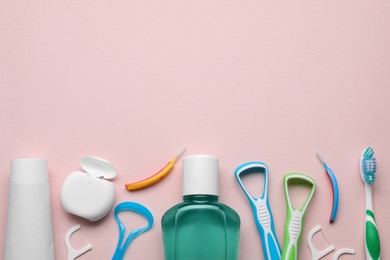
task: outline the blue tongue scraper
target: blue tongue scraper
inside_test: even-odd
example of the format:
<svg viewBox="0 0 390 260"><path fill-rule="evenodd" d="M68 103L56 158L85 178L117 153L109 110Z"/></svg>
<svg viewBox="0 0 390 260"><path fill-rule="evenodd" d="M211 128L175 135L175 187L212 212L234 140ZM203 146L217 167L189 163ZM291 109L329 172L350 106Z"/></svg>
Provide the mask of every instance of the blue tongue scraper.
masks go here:
<svg viewBox="0 0 390 260"><path fill-rule="evenodd" d="M261 238L264 255L266 260L277 260L281 259L281 249L275 233L274 223L272 213L269 205L268 198L268 169L265 163L259 162L248 162L237 167L235 171L235 175L240 186L249 200L251 205L255 221L259 231ZM264 185L263 194L258 198L253 197L249 192L242 182L241 177L246 174L250 174L253 173L264 173Z"/></svg>
<svg viewBox="0 0 390 260"><path fill-rule="evenodd" d="M119 230L119 238L116 250L111 260L122 260L127 249L132 241L138 236L144 232L148 231L152 227L153 223L153 217L151 213L147 208L140 204L133 202L122 202L115 207L114 214L116 220L118 224ZM144 227L131 230L124 242L126 232L126 228L119 218L119 213L124 211L131 211L140 214L148 220L148 224Z"/></svg>

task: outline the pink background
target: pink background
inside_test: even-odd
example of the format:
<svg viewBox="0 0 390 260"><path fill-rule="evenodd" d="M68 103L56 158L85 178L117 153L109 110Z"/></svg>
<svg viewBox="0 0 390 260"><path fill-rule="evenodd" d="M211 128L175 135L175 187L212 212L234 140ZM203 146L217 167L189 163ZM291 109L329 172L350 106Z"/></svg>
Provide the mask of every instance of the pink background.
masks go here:
<svg viewBox="0 0 390 260"><path fill-rule="evenodd" d="M356 259L363 259L364 190L359 171L360 152L369 145L375 149L378 162L377 181L374 185L374 205L382 243L382 259L389 258L390 225L390 210L388 201L390 197L390 120L390 2L386 0L376 1L329 0L315 1L250 1L210 0L125 1L83 0L37 1L1 0L0 6L0 251L3 251L10 159L25 157L48 158L50 170L56 259L67 259L63 238L68 229L78 223L82 225L82 234L75 235L74 244L82 246L84 234L94 249L79 259L110 259L117 243L118 231L112 212L103 220L92 224L67 214L63 211L59 198L62 183L73 170L79 169L79 160L86 155L95 155L109 160L117 167L119 174L115 180L116 202L135 201L146 205L154 214L155 224L152 230L136 239L127 252L125 259L164 259L160 219L166 210L181 200L181 161L167 178L149 189L130 193L124 189L124 184L149 176L159 169L184 145L188 147L187 154L208 153L220 157L221 201L231 206L240 214L242 223L238 259L262 259L262 250L249 205L233 176L233 171L239 164L253 160L266 161L270 170L270 202L274 215L278 237L282 245L285 214L282 181L283 173L295 171L306 173L317 181L318 189L308 210L300 252L300 259L311 259L306 242L307 231L320 223L326 236L337 248L350 247L357 249ZM322 167L313 154L319 150L337 176L340 190L339 213L335 224L328 224L331 201L330 185ZM128 225L143 224L139 218L129 215Z"/></svg>

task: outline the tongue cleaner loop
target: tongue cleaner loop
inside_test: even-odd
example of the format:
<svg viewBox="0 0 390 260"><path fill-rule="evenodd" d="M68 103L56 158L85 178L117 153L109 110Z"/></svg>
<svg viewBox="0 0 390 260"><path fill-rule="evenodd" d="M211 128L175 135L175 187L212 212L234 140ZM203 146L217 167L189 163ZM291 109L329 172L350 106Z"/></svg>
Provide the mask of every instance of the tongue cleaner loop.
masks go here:
<svg viewBox="0 0 390 260"><path fill-rule="evenodd" d="M303 174L299 173L289 173L285 175L284 180L284 189L286 198L286 202L289 210L292 211L298 211L303 215L307 209L308 205L312 198L314 194L315 188L315 181L311 178ZM295 209L292 204L289 193L288 188L289 190L289 185L297 185L310 187L310 193L307 198L302 207L298 209Z"/></svg>
<svg viewBox="0 0 390 260"><path fill-rule="evenodd" d="M69 229L65 237L65 243L67 248L68 254L68 260L73 260L87 252L92 249L92 245L89 244L83 248L79 250L75 250L72 246L70 242L70 238L72 235L74 233L80 229L81 228L80 225L77 225Z"/></svg>
<svg viewBox="0 0 390 260"><path fill-rule="evenodd" d="M140 204L133 202L122 202L115 207L114 212L114 216L118 224L119 232L119 238L118 242L117 247L111 260L122 260L126 251L130 244L136 237L149 230L150 230L153 224L153 216L147 208ZM141 228L133 229L125 239L126 227L121 221L119 217L119 213L124 211L131 211L139 214L146 218L148 222L147 226Z"/></svg>
<svg viewBox="0 0 390 260"><path fill-rule="evenodd" d="M320 225L318 225L312 229L309 233L307 238L307 242L312 255L312 260L318 260L322 258L331 252L335 249L334 245L331 245L323 250L319 251L315 248L312 241L313 239L313 237L316 233L321 231L322 235L324 233L320 230L322 229ZM330 244L326 237L324 236L325 238L328 243Z"/></svg>
<svg viewBox="0 0 390 260"><path fill-rule="evenodd" d="M249 200L254 202L260 199L267 199L268 193L268 169L265 163L259 162L249 162L239 166L235 171L235 175L238 182L240 186ZM243 183L242 178L244 175L253 174L253 173L262 174L264 175L264 184L263 191L260 197L258 198L254 197Z"/></svg>
<svg viewBox="0 0 390 260"><path fill-rule="evenodd" d="M286 218L284 235L285 239L281 260L294 260L298 259L298 252L300 239L302 234L304 215L307 208L314 194L316 186L315 181L311 178L303 174L299 173L288 173L283 177L284 185L284 191L286 203ZM297 209L293 207L290 197L289 190L289 185L293 185L291 184L303 186L310 187L310 192L306 200L301 208Z"/></svg>
<svg viewBox="0 0 390 260"><path fill-rule="evenodd" d="M279 260L281 256L281 250L276 234L274 226L274 222L270 206L268 200L268 169L265 163L259 162L249 162L243 164L236 168L235 172L235 176L241 188L244 192L248 199L251 205L256 225L260 234L264 254L264 258L267 260L273 259L274 260ZM244 184L241 178L247 174L253 174L251 173L264 174L264 184L263 191L262 195L255 197L249 192L247 188Z"/></svg>

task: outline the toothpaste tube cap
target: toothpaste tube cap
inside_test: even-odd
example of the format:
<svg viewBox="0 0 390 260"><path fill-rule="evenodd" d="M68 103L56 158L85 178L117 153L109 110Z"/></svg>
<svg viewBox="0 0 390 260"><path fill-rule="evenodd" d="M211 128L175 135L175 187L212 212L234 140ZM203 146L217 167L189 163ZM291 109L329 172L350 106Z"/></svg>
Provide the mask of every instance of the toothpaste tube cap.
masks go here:
<svg viewBox="0 0 390 260"><path fill-rule="evenodd" d="M24 159L16 159L11 161L11 167L10 182L48 182L48 164L47 160L39 159L26 158Z"/></svg>

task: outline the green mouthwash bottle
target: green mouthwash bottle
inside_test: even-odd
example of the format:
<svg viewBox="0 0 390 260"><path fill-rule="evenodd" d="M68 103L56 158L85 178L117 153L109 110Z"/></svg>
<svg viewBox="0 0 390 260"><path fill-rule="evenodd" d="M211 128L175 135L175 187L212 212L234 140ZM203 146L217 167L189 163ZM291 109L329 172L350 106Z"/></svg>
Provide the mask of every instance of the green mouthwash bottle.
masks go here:
<svg viewBox="0 0 390 260"><path fill-rule="evenodd" d="M218 158L208 155L194 155L183 158L183 188L182 192L183 196L183 202L173 207L166 212L162 218L162 225L165 260L236 260L238 255L238 247L240 223L240 219L238 215L234 210L218 201L219 192L218 183Z"/></svg>

